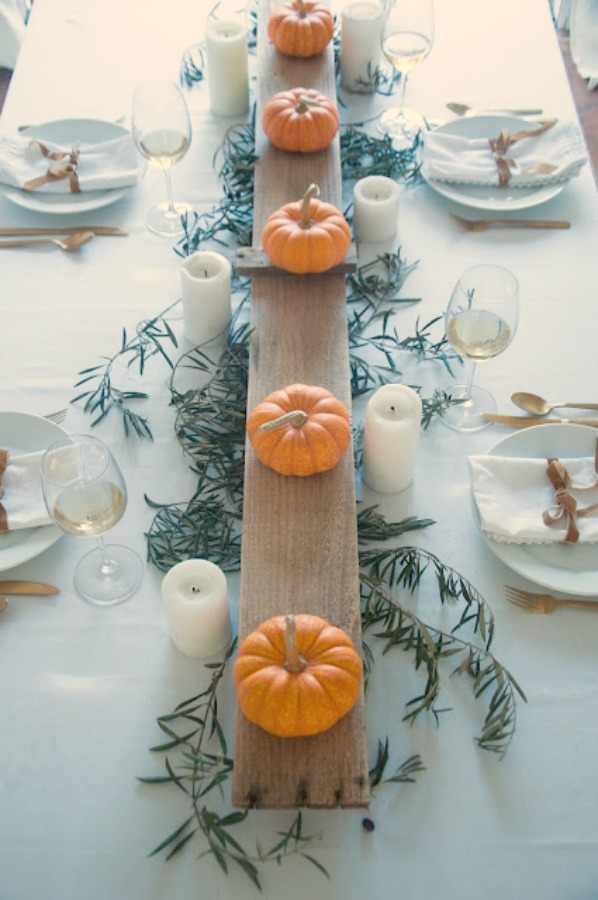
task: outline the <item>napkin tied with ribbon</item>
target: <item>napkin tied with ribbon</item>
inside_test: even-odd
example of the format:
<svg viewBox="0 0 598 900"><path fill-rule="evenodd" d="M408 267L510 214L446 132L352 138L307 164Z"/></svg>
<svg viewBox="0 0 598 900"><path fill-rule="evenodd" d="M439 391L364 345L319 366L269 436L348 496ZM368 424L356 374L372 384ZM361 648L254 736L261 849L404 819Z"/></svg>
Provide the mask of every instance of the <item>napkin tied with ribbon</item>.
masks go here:
<svg viewBox="0 0 598 900"><path fill-rule="evenodd" d="M41 464L44 451L35 452L13 456L8 450L0 449L0 533L13 530L50 524L51 520L44 503L41 479Z"/></svg>
<svg viewBox="0 0 598 900"><path fill-rule="evenodd" d="M523 544L576 543L598 543L598 444L597 440L595 456L591 457L531 459L488 455L469 457L473 495L480 515L482 530L492 539L503 542Z"/></svg>
<svg viewBox="0 0 598 900"><path fill-rule="evenodd" d="M502 127L492 138L470 138L466 136L446 133L441 130L431 131L423 134L424 149L422 171L426 178L443 182L492 186L531 187L561 183L579 174L587 159L583 136L577 124L552 120L536 126L514 132Z"/></svg>
<svg viewBox="0 0 598 900"><path fill-rule="evenodd" d="M121 188L137 184L140 172L140 160L132 138L130 134L94 144L75 142L70 146L61 146L49 141L42 141L25 136L0 133L0 182L23 190L65 193Z"/></svg>

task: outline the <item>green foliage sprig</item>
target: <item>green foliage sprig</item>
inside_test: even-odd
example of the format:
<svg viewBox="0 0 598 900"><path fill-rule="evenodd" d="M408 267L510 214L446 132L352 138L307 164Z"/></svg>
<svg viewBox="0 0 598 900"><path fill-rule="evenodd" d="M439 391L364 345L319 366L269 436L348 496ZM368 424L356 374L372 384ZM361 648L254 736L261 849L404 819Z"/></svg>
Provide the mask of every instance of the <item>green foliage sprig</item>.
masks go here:
<svg viewBox="0 0 598 900"><path fill-rule="evenodd" d="M215 364L197 349L182 357L172 373L171 394L177 409L175 432L198 477L197 487L191 500L185 503L159 504L146 497L148 504L157 510L147 536L149 559L163 572L178 562L190 558L205 558L214 562L227 572L239 570L240 552L247 383L249 352L249 326L242 325L228 333L223 353ZM203 388L181 392L176 387L178 372L189 367L213 373Z"/></svg>
<svg viewBox="0 0 598 900"><path fill-rule="evenodd" d="M128 366L138 365L139 373L143 374L147 361L158 354L171 369L174 365L164 347L164 341L176 348L178 344L176 337L167 321L166 316L177 303L173 303L153 319L137 324L134 338L129 338L125 329L123 329L120 349L110 357L104 357L105 362L83 370L78 374L84 376L75 383L75 388L90 385L88 389L73 398L72 403L84 400L84 411L95 417L91 426L97 425L115 408L122 416L124 428L127 435L132 432L141 438L152 438L152 433L147 418L134 412L130 406L130 402L147 399L148 395L144 392L122 390L113 385L112 375L115 364L120 360L126 360Z"/></svg>
<svg viewBox="0 0 598 900"><path fill-rule="evenodd" d="M341 161L341 171L344 179L348 181L357 180L369 175L382 175L411 184L419 178L420 173L419 150L422 140L419 131L410 146L399 148L393 147L393 140L389 135L379 136L372 135L356 125L342 127L340 135Z"/></svg>
<svg viewBox="0 0 598 900"><path fill-rule="evenodd" d="M185 794L191 808L191 814L170 834L155 847L150 856L164 852L168 860L180 853L192 839L202 838L204 847L198 859L211 854L226 875L230 865L239 866L257 888L261 890L259 865L271 861L281 863L290 856L297 855L315 865L323 874L328 875L323 866L307 852L306 845L322 838L322 834L304 834L301 811L296 814L285 832L277 832L277 841L267 850L257 841L255 854L249 854L230 831L245 820L250 810L236 811L221 815L206 806L205 798L215 790L222 794L224 784L232 773L233 761L228 755L226 738L218 717L217 691L236 646L234 641L219 664L205 666L213 670L209 685L204 691L178 705L173 712L157 719L158 726L166 737L166 741L150 748L151 752L164 754L165 775L138 777L142 783L157 785L171 784Z"/></svg>

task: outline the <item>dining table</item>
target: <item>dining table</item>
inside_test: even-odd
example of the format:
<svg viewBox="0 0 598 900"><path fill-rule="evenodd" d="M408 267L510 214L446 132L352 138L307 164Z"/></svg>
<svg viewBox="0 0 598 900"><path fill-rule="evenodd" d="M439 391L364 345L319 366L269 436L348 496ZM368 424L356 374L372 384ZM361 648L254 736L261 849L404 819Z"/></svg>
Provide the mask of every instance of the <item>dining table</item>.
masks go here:
<svg viewBox="0 0 598 900"><path fill-rule="evenodd" d="M41 450L62 432L95 435L109 445L125 477L128 495L126 513L107 537L134 548L145 562L142 585L128 601L104 609L84 601L73 587L73 572L87 542L48 526L29 544L16 532L0 535L0 579L50 582L60 593L44 596L10 596L0 617L0 900L143 900L258 896L246 860L256 866L262 896L287 900L378 897L592 900L598 893L598 551L552 545L531 558L485 538L472 497L469 458L493 453L502 440L512 455L547 455L555 442L569 456L593 443L593 427L559 423L560 415L596 419L595 411L554 410L555 424L520 429L498 423L466 433L453 430L435 413L420 431L412 482L398 493L381 493L359 484L355 514L374 508L387 522L422 519L427 526L393 534L384 546L414 546L430 561L419 586L399 593L418 621L448 634L454 625L452 605L439 599L433 560L480 593L495 618L488 664L498 661L513 678L508 740L495 753L479 744L490 695L448 656L437 661L443 687L433 707L410 719L412 704L426 689L426 669L412 647L384 645L373 626L363 637L375 656L365 699L366 746L372 785L368 806L238 810L232 803L230 777L202 801L230 828L232 855L223 861L201 830L169 857L177 842L161 844L191 816L188 795L177 781L151 783L165 774L164 753L152 749L170 740L156 721L208 688L218 659L196 659L181 652L171 638L161 590L165 573L147 551L157 507L188 503L199 475L178 439L171 364L194 347L185 335L181 296L182 244L146 228L148 208L164 199L164 179L158 168L148 165L135 186L122 190L115 202L79 211L65 203L56 212L4 186L0 194L0 229L113 226L125 236L97 236L73 253L52 245L0 248L0 447ZM493 393L499 414L526 415L511 402L513 392L528 390L553 401L598 403L598 196L589 162L541 203L533 196L512 206L447 195L420 175L401 181L396 237L382 247L359 247L358 265L371 253L397 251L409 269L386 327L404 337L425 333L441 342L444 313L461 272L477 264L501 265L516 274L520 292L519 322L505 351L477 367L476 383ZM177 0L161 4L133 0L35 0L0 120L0 134L67 120L94 120L130 128L133 88L148 77L179 81L182 60L199 60L211 4ZM407 81L407 104L422 113L429 129L458 119L446 106L455 100L480 108L541 108L540 118L578 124L548 0L505 0L499 7L477 0L436 0L433 50ZM260 74L249 42L249 112L233 118L212 113L207 77L190 78L182 87L193 125L190 149L171 170L175 199L188 201L198 215L210 212L223 197L217 154L231 127L250 124ZM84 408L82 379L110 363L113 384L145 396L131 403L151 427L151 440L125 428L117 405L100 420ZM382 376L431 397L462 379L463 366L402 349ZM352 94L337 84L342 131L357 125L376 135L376 117L394 101L391 90ZM505 586L596 601L596 609L560 608L548 615L533 615L506 600ZM171 334L146 362L119 353L145 323L164 316ZM221 672L218 718L233 762L237 702L231 660ZM467 231L452 217L567 220L569 228L506 227ZM239 571L226 572L233 635L239 628ZM200 244L236 263L234 235ZM353 427L359 430L374 386L353 400ZM354 183L343 181L343 205L349 216ZM480 647L481 634L462 627L457 634ZM250 30L252 8L239 3ZM45 418L66 409L59 425ZM389 760L376 778L385 746ZM286 834L285 848L269 853ZM339 22L342 3L331 4Z"/></svg>

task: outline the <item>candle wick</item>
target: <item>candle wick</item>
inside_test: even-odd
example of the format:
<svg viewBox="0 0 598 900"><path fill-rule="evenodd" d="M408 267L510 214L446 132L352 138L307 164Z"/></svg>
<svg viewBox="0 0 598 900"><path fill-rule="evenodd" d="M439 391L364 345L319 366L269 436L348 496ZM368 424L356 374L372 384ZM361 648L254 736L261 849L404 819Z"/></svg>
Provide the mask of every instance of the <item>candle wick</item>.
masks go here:
<svg viewBox="0 0 598 900"><path fill-rule="evenodd" d="M204 271L204 277L207 278L208 276L208 270L204 268L203 273Z"/></svg>
<svg viewBox="0 0 598 900"><path fill-rule="evenodd" d="M393 414L396 410L395 411L395 407L396 406L392 405L390 407L391 412L393 412Z"/></svg>
<svg viewBox="0 0 598 900"><path fill-rule="evenodd" d="M194 586L193 585L191 589L192 593L201 593L201 588Z"/></svg>

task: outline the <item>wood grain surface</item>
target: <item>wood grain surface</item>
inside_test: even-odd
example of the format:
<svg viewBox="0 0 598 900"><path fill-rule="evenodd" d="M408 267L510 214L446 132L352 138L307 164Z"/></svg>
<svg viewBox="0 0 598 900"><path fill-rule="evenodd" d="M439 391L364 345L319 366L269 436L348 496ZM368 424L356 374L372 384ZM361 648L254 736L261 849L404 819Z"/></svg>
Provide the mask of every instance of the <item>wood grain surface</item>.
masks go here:
<svg viewBox="0 0 598 900"><path fill-rule="evenodd" d="M259 462L248 443L246 457L240 595L239 641L267 618L288 612L317 614L349 633L360 651L361 636L355 490L352 446L332 471L305 478L280 476ZM250 409L272 391L296 382L320 385L332 391L351 409L351 399L344 275L328 274L314 276L252 277L252 328L248 405ZM362 695L351 712L325 734L307 738L281 739L268 735L238 712L234 753L233 804L274 808L366 806L370 797L365 741L364 703ZM311 182L320 185L322 199L340 207L342 192L338 137L327 150L308 155L283 152L270 145L261 128L261 111L273 94L288 87L316 87L332 99L336 99L332 44L323 55L307 61L283 57L268 41L266 23L273 4L261 0L258 17L258 79L254 243L257 247L266 218L284 203L301 198Z"/></svg>

